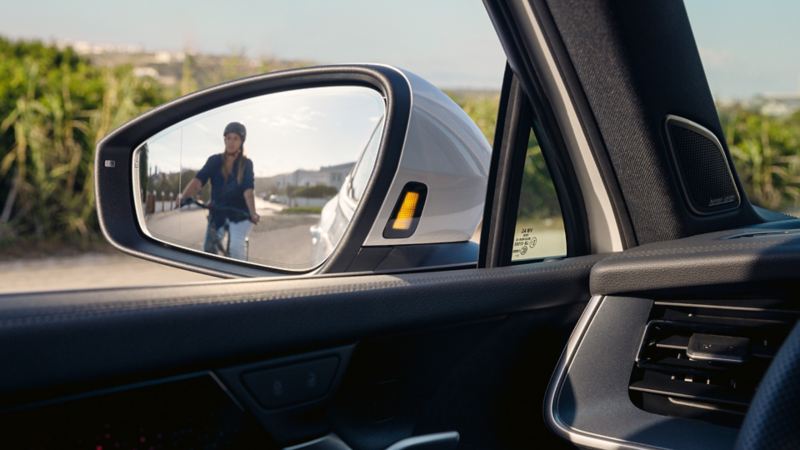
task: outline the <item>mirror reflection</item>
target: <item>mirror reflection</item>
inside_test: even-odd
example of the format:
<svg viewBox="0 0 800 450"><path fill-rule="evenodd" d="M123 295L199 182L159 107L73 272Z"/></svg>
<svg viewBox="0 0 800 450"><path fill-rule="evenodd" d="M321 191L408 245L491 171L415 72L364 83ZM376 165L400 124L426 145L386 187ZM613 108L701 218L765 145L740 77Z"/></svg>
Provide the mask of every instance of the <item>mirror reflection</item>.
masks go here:
<svg viewBox="0 0 800 450"><path fill-rule="evenodd" d="M318 266L333 252L347 227L374 168L383 129L386 102L379 93L366 87L338 86L306 89L270 94L229 104L182 121L147 140L134 153L134 176L140 225L151 237L172 244L214 255L253 262L283 270L307 270Z"/></svg>

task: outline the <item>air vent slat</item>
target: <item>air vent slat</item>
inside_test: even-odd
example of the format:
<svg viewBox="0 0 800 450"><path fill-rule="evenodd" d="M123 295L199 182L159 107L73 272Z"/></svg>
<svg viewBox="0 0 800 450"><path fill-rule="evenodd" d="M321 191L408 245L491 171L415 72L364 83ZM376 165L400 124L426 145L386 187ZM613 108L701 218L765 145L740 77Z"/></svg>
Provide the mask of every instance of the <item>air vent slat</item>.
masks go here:
<svg viewBox="0 0 800 450"><path fill-rule="evenodd" d="M722 366L715 366L703 361L692 361L686 358L662 357L664 358L656 358L645 361L640 361L637 366L646 370L653 370L665 373L673 373L677 371L689 371L702 374L724 372L730 369Z"/></svg>
<svg viewBox="0 0 800 450"><path fill-rule="evenodd" d="M673 335L657 341L655 345L660 348L677 349L682 350L686 350L688 345L689 338L685 336L679 335Z"/></svg>
<svg viewBox="0 0 800 450"><path fill-rule="evenodd" d="M718 304L707 307L695 303L681 306L674 301L667 304L654 306L641 343L629 385L629 391L633 402L643 409L660 414L706 420L727 425L737 425L746 410L764 373L798 316L797 312L784 310L743 310L739 308L725 309Z"/></svg>
<svg viewBox="0 0 800 450"><path fill-rule="evenodd" d="M664 380L643 380L635 382L630 385L631 390L636 391L694 400L713 403L722 403L730 405L748 406L753 393L739 393L726 388L700 383L687 382L682 380L671 380L668 378Z"/></svg>

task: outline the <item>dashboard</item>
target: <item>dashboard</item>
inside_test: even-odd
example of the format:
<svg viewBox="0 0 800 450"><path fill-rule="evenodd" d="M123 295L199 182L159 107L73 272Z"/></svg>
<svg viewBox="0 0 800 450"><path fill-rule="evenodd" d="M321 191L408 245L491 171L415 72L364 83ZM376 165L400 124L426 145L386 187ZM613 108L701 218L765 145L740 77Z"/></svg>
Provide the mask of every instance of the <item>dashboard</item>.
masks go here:
<svg viewBox="0 0 800 450"><path fill-rule="evenodd" d="M800 237L796 230L796 220L759 227L708 234L675 241L642 246L604 259L591 270L592 298L571 337L551 381L546 400L546 419L556 432L579 446L591 448L666 449L733 449L747 409L767 368L800 316L800 305L794 297L796 275L792 274L800 261Z"/></svg>

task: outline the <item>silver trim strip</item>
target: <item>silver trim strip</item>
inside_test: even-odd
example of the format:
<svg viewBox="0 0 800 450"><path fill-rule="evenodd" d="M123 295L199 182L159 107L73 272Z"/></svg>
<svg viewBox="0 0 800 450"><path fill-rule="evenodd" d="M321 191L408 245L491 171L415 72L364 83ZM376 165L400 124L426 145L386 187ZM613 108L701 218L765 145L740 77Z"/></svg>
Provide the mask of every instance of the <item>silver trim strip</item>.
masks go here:
<svg viewBox="0 0 800 450"><path fill-rule="evenodd" d="M661 306L678 307L693 308L712 309L723 310L742 311L761 312L780 313L800 315L800 311L794 310L781 309L762 307L736 306L726 305L716 305L708 303L688 303L664 301L655 301L653 306Z"/></svg>
<svg viewBox="0 0 800 450"><path fill-rule="evenodd" d="M386 450L406 450L421 449L436 448L441 450L450 449L455 449L459 443L460 437L458 432L453 431L447 432L417 436L401 440L387 448Z"/></svg>
<svg viewBox="0 0 800 450"><path fill-rule="evenodd" d="M284 450L312 450L316 449L321 450L350 450L350 447L346 444L335 434L332 433L320 438L296 445L284 448Z"/></svg>
<svg viewBox="0 0 800 450"><path fill-rule="evenodd" d="M744 415L741 411L734 410L732 409L722 408L716 405L708 404L700 402L678 399L668 396L667 399L670 403L682 406L712 411L721 411L733 414Z"/></svg>
<svg viewBox="0 0 800 450"><path fill-rule="evenodd" d="M587 330L600 306L606 297L599 295L595 295L589 301L582 315L576 325L571 335L551 378L545 398L545 407L544 416L547 423L556 433L578 446L600 449L655 450L667 450L662 447L653 447L607 436L599 435L575 429L562 422L558 416L557 409L558 403L570 366Z"/></svg>

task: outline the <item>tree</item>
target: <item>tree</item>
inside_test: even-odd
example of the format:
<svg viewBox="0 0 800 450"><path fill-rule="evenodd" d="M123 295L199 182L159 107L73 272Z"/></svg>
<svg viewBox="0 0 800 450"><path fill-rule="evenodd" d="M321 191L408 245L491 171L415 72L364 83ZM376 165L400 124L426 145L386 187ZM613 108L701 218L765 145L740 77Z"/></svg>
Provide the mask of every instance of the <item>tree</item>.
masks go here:
<svg viewBox="0 0 800 450"><path fill-rule="evenodd" d="M781 211L796 210L800 202L800 112L786 117L771 117L738 105L720 109L720 117L728 144L736 169L751 202L766 208Z"/></svg>
<svg viewBox="0 0 800 450"><path fill-rule="evenodd" d="M2 227L2 239L7 244L23 237L45 238L67 241L84 241L98 237L98 225L95 212L93 173L94 148L99 140L116 127L162 101L161 87L152 80L134 77L130 66L100 69L68 48L63 50L36 42L13 42L0 38L0 133L0 220Z"/></svg>

